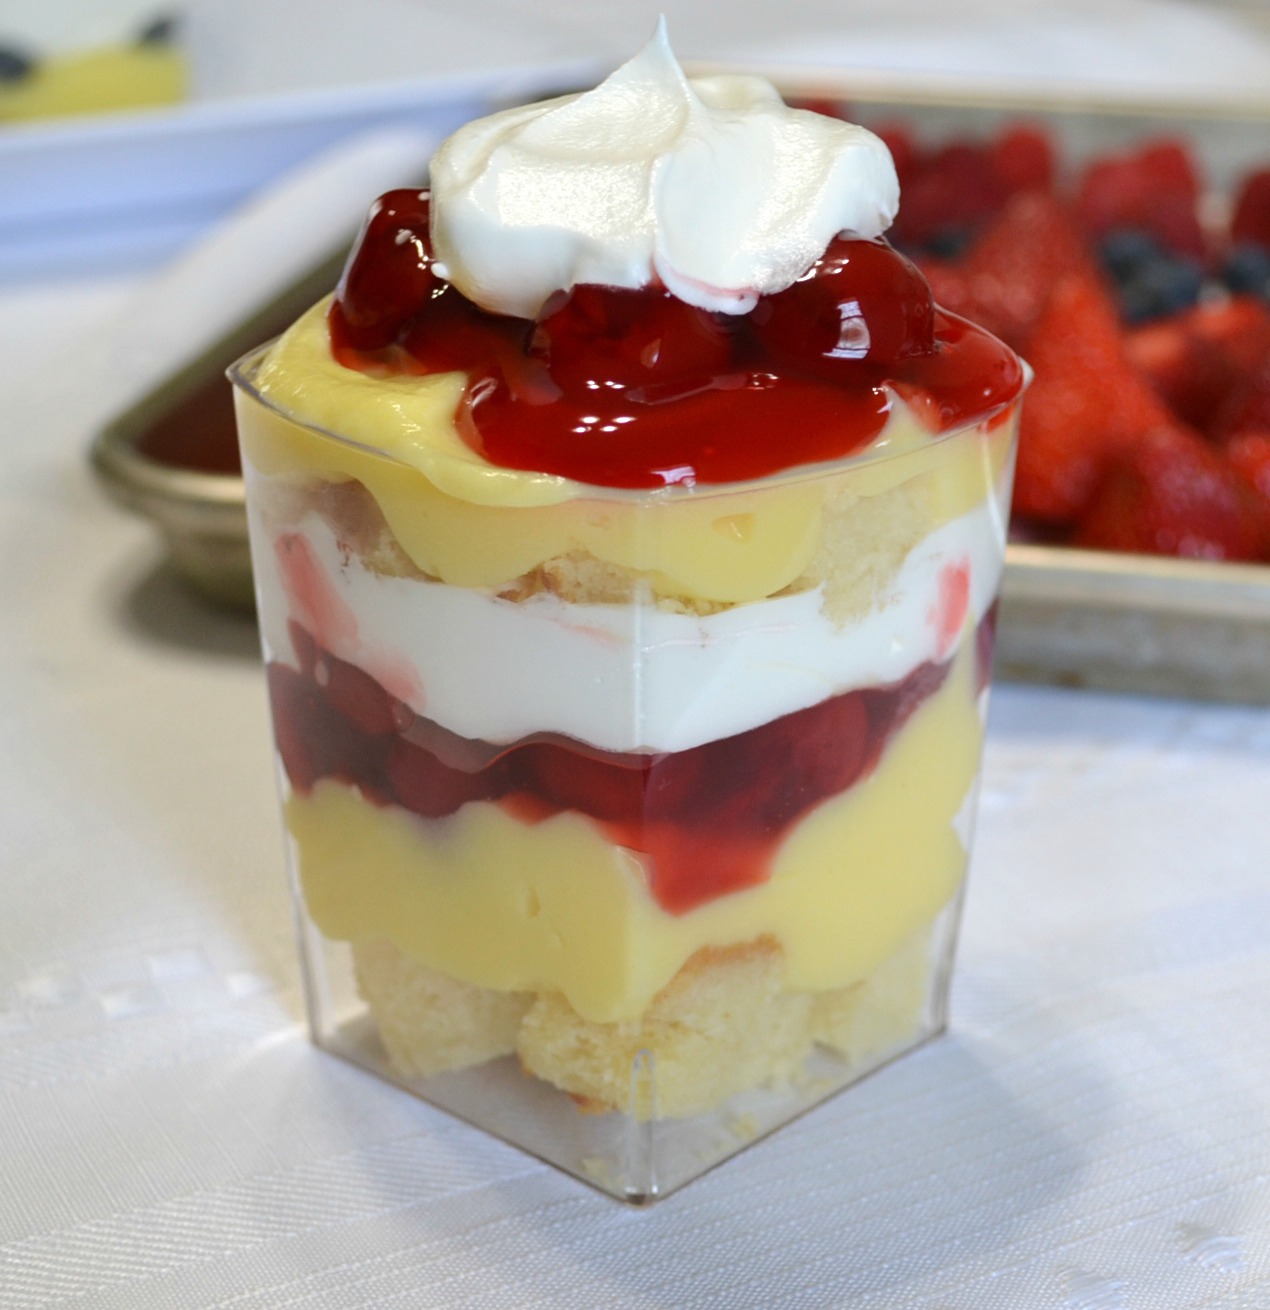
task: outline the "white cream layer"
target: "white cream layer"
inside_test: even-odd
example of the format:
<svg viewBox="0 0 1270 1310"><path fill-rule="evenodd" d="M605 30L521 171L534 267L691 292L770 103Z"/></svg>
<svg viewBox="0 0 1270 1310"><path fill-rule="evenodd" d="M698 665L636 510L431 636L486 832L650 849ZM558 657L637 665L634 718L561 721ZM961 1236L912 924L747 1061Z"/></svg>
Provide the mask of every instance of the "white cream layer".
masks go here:
<svg viewBox="0 0 1270 1310"><path fill-rule="evenodd" d="M986 503L935 530L912 550L892 582L867 614L839 627L825 615L819 589L735 607L707 617L664 612L649 604L570 604L546 593L515 603L472 588L373 574L342 547L325 521L310 513L298 527L334 592L355 616L355 625L319 635L332 654L371 672L422 715L465 737L508 743L535 732L555 731L610 751L676 751L736 734L850 689L897 682L922 663L949 655L945 595L950 570L968 575L966 618L978 623L997 594L1003 550L998 516ZM258 558L261 615L269 657L294 662L286 617L304 612L289 601L272 549Z"/></svg>

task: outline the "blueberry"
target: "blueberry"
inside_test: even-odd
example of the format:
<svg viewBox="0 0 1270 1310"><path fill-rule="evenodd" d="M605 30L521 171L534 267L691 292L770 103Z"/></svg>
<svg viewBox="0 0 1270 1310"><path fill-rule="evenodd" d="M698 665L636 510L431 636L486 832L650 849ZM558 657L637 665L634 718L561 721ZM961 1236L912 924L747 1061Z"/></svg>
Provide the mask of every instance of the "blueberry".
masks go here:
<svg viewBox="0 0 1270 1310"><path fill-rule="evenodd" d="M1199 296L1203 280L1203 269L1196 260L1165 249L1150 233L1137 229L1120 229L1108 233L1097 248L1100 262L1113 280L1122 316L1128 323L1139 323L1171 314L1194 304Z"/></svg>
<svg viewBox="0 0 1270 1310"><path fill-rule="evenodd" d="M1183 256L1161 256L1153 261L1140 267L1134 275L1117 285L1122 316L1130 323L1139 323L1176 313L1195 304L1199 297L1204 274L1198 263Z"/></svg>
<svg viewBox="0 0 1270 1310"><path fill-rule="evenodd" d="M1270 300L1270 250L1259 244L1251 242L1241 242L1233 248L1223 269L1223 281L1233 293L1252 293Z"/></svg>
<svg viewBox="0 0 1270 1310"><path fill-rule="evenodd" d="M0 83L11 82L17 82L29 76L33 70L35 64L32 59L11 47L0 46Z"/></svg>
<svg viewBox="0 0 1270 1310"><path fill-rule="evenodd" d="M963 225L954 225L940 229L929 237L926 243L926 249L932 255L940 259L954 260L960 257L971 243L974 235L973 229Z"/></svg>
<svg viewBox="0 0 1270 1310"><path fill-rule="evenodd" d="M1101 263L1117 282L1132 277L1143 267L1159 259L1163 253L1157 241L1149 234L1137 229L1121 229L1108 233L1099 244L1098 252Z"/></svg>

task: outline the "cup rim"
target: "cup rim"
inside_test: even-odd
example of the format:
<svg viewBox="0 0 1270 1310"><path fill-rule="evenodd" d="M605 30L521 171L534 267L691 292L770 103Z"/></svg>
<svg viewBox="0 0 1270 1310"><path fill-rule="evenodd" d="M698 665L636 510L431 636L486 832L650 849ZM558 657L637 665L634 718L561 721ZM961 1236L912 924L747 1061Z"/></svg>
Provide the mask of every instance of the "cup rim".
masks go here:
<svg viewBox="0 0 1270 1310"><path fill-rule="evenodd" d="M557 500L584 499L660 504L735 495L739 493L787 487L820 480L862 468L919 456L957 437L990 424L1017 409L1033 378L1033 371L1024 359L1016 355L1022 368L1022 381L1011 398L976 414L973 418L940 432L927 434L921 444L904 444L892 449L876 439L864 448L837 459L790 467L760 478L724 483L676 482L657 487L613 487L532 470L507 469L558 484L562 493ZM327 440L428 477L425 469L380 448L326 427L273 400L257 387L253 375L280 337L276 337L246 352L225 370L232 385L271 412ZM438 451L436 458L441 461L453 459L448 453ZM897 402L905 404L897 393L890 392ZM532 504L554 503L535 500Z"/></svg>

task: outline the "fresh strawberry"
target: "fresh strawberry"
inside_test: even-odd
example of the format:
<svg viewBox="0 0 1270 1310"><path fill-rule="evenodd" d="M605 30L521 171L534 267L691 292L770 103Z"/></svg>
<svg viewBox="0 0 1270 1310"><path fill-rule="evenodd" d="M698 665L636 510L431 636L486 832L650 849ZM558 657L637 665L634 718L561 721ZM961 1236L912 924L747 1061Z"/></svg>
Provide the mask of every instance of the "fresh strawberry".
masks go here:
<svg viewBox="0 0 1270 1310"><path fill-rule="evenodd" d="M1156 321L1126 332L1126 354L1178 417L1205 433L1214 434L1228 401L1270 346L1270 310L1254 297L1239 297L1217 304L1201 304L1169 318Z"/></svg>
<svg viewBox="0 0 1270 1310"><path fill-rule="evenodd" d="M1231 381L1220 353L1188 330L1184 314L1174 317L1151 322L1126 333L1125 348L1128 358L1150 383L1156 393L1182 421L1203 429L1211 419Z"/></svg>
<svg viewBox="0 0 1270 1310"><path fill-rule="evenodd" d="M1199 176L1187 148L1175 139L1160 139L1124 155L1102 157L1089 163L1078 186L1077 213L1087 232L1096 240L1116 230L1133 229L1149 232L1169 250L1202 258L1207 248L1198 218Z"/></svg>
<svg viewBox="0 0 1270 1310"><path fill-rule="evenodd" d="M960 141L946 145L928 157L906 185L903 202L891 233L897 245L920 248L948 229L975 230L1000 208L1007 194L984 147Z"/></svg>
<svg viewBox="0 0 1270 1310"><path fill-rule="evenodd" d="M1092 548L1221 560L1253 560L1264 558L1270 543L1270 512L1236 470L1204 439L1180 427L1157 429L1131 448L1118 452L1074 535L1076 544Z"/></svg>
<svg viewBox="0 0 1270 1310"><path fill-rule="evenodd" d="M1234 438L1226 445L1224 452L1229 462L1259 494L1270 512L1270 430L1246 432Z"/></svg>
<svg viewBox="0 0 1270 1310"><path fill-rule="evenodd" d="M1065 275L1076 274L1092 280L1098 276L1077 230L1063 204L1049 192L1028 192L1013 197L974 243L961 265L967 293L961 305L947 303L937 282L931 282L939 303L976 321L1017 349L1042 313L1056 283Z"/></svg>
<svg viewBox="0 0 1270 1310"><path fill-rule="evenodd" d="M1270 168L1252 172L1244 178L1235 203L1231 225L1231 238L1233 243L1248 242L1270 248Z"/></svg>
<svg viewBox="0 0 1270 1310"><path fill-rule="evenodd" d="M990 160L1006 193L1012 195L1025 191L1049 189L1053 187L1056 171L1056 157L1052 137L1042 129L1032 124L1018 123L1006 127L989 147Z"/></svg>
<svg viewBox="0 0 1270 1310"><path fill-rule="evenodd" d="M1158 192L1198 199L1202 184L1198 167L1187 144L1178 138L1163 137L1143 144L1137 152L1137 163L1142 174Z"/></svg>
<svg viewBox="0 0 1270 1310"><path fill-rule="evenodd" d="M1258 365L1245 375L1241 383L1235 387L1215 419L1214 430L1221 439L1229 439L1247 432L1270 431L1270 351L1264 353Z"/></svg>
<svg viewBox="0 0 1270 1310"><path fill-rule="evenodd" d="M1242 373L1249 373L1256 369L1270 348L1270 308L1259 296L1241 295L1219 303L1202 305L1189 316L1190 328L1198 338L1216 347Z"/></svg>
<svg viewBox="0 0 1270 1310"><path fill-rule="evenodd" d="M1035 370L1036 379L1023 407L1014 501L1018 515L1054 524L1072 523L1087 505L1113 455L1155 429L1177 426L1177 421L1127 359L1115 308L1099 282L1074 274L1059 282L1023 351Z"/></svg>

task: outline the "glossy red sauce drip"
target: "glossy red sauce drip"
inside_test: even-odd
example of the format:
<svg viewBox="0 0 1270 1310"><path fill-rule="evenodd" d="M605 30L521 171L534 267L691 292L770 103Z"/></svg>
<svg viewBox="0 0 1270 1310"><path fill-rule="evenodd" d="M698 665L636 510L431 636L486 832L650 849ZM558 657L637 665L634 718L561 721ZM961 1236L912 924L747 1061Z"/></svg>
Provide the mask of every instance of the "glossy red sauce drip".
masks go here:
<svg viewBox="0 0 1270 1310"><path fill-rule="evenodd" d="M656 286L635 291L582 285L549 300L535 321L490 314L475 306L435 273L429 239L428 193L399 190L376 201L340 283L329 319L333 354L344 366L372 373L466 371L470 381L457 421L465 441L496 465L563 475L593 485L633 488L742 481L847 456L875 439L888 418L892 390L909 402L934 432L982 419L1016 399L1024 381L1018 357L988 334L935 308L921 272L884 242L837 239L803 279L742 315L713 314L683 303Z"/></svg>
<svg viewBox="0 0 1270 1310"><path fill-rule="evenodd" d="M268 674L277 744L291 786L305 794L323 777L352 785L376 805L396 804L426 819L443 818L472 800L496 801L524 822L534 823L563 811L577 811L599 822L611 842L647 855L652 894L664 909L676 914L767 879L775 849L792 824L821 802L844 791L874 770L887 742L917 707L944 683L948 664L925 663L897 684L848 692L740 734L673 754L625 754L601 751L557 734L540 734L506 746L463 738L412 712L364 671L329 654L296 622L290 625L300 667L272 662ZM985 682L991 653L991 620L985 620L976 636L980 681Z"/></svg>

